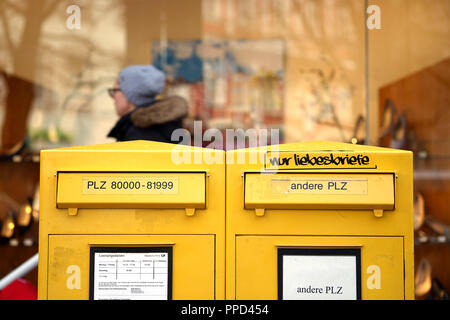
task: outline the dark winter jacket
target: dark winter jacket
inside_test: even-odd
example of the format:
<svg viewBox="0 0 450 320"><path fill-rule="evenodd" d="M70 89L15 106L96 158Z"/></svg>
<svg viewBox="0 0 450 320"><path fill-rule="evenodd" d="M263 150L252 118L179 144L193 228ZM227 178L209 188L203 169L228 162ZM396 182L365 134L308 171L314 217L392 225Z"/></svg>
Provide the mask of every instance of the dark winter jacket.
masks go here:
<svg viewBox="0 0 450 320"><path fill-rule="evenodd" d="M117 141L144 140L149 140L161 142L169 142L177 143L177 141L171 141L171 136L173 131L182 127L182 119L188 115L188 106L187 102L184 98L177 96L172 96L155 102L149 106L136 108L135 110L121 117L116 124L113 129L109 132L108 137L112 137L117 139Z"/></svg>

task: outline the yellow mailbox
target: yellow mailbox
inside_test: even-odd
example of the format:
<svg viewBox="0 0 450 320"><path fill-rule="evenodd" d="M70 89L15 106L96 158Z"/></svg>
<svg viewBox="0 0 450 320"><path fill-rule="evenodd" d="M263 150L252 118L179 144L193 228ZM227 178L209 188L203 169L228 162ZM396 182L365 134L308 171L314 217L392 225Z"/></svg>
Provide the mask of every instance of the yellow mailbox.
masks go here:
<svg viewBox="0 0 450 320"><path fill-rule="evenodd" d="M319 142L308 142L238 150L227 152L226 189L226 298L232 299L414 299L412 175L412 152L341 143Z"/></svg>
<svg viewBox="0 0 450 320"><path fill-rule="evenodd" d="M39 238L39 299L225 299L225 155L222 151L144 141L135 141L49 150L41 152L41 208ZM206 154L222 160L208 165L203 161L194 161Z"/></svg>

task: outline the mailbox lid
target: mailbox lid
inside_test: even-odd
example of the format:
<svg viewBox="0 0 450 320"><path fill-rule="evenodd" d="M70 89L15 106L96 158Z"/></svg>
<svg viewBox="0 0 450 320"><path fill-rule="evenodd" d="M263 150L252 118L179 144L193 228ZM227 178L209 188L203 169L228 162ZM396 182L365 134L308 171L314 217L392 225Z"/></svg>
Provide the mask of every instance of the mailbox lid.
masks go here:
<svg viewBox="0 0 450 320"><path fill-rule="evenodd" d="M215 299L215 275L215 235L49 235L49 256L47 272L47 299L68 300L89 300L90 288L90 273L93 269L90 265L90 248L105 247L110 247L116 251L120 248L131 248L154 247L159 248L172 247L172 299Z"/></svg>
<svg viewBox="0 0 450 320"><path fill-rule="evenodd" d="M57 201L57 208L206 208L206 172L156 172L152 173L114 172L58 172Z"/></svg>
<svg viewBox="0 0 450 320"><path fill-rule="evenodd" d="M279 298L279 279L278 258L278 249L304 249L320 250L327 249L332 257L334 250L343 250L347 249L360 250L360 275L361 299L404 299L404 272L403 237L379 237L361 236L357 237L335 236L249 236L244 235L236 237L236 254L235 267L236 273L235 298L240 300L265 299L270 300ZM310 284L314 287L314 282L306 284L307 288ZM326 296L321 296L320 299L326 299Z"/></svg>
<svg viewBox="0 0 450 320"><path fill-rule="evenodd" d="M285 173L273 174L245 173L245 209L257 208L266 209L370 209L393 210L395 205L395 179L393 173L320 173L311 172L307 173Z"/></svg>

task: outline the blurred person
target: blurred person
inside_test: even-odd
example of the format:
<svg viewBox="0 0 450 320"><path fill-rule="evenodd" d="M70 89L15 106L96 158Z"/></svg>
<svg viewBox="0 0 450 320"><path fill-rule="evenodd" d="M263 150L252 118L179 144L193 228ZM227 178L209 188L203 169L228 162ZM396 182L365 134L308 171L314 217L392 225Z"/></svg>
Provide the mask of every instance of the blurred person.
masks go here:
<svg viewBox="0 0 450 320"><path fill-rule="evenodd" d="M182 121L188 114L188 106L187 102L183 97L175 96L159 99L156 97L163 92L165 85L165 75L159 70L151 65L133 65L125 68L119 73L118 78L113 88L108 89L109 94L114 100L116 113L120 118L107 136L114 138L118 141L143 140L148 140L171 143L175 141L171 141L171 136L173 131L182 127Z"/></svg>

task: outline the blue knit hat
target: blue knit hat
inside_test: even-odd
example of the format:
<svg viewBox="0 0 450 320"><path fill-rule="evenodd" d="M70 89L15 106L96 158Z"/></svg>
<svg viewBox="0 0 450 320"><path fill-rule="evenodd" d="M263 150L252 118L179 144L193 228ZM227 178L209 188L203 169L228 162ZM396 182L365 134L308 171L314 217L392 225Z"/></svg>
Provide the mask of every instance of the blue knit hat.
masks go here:
<svg viewBox="0 0 450 320"><path fill-rule="evenodd" d="M150 105L154 100L155 96L163 91L165 84L165 75L158 69L151 65L134 65L124 68L119 74L118 81L121 90L129 102L139 107Z"/></svg>

